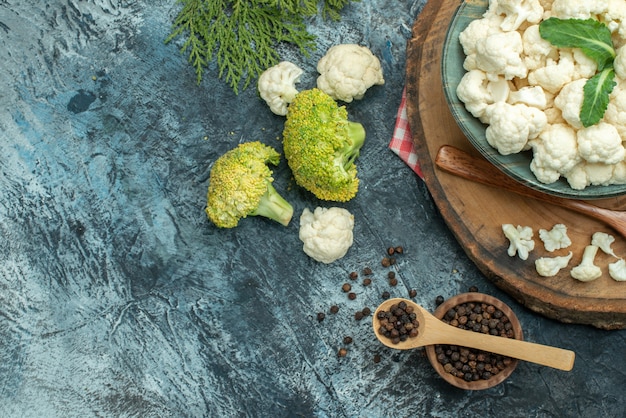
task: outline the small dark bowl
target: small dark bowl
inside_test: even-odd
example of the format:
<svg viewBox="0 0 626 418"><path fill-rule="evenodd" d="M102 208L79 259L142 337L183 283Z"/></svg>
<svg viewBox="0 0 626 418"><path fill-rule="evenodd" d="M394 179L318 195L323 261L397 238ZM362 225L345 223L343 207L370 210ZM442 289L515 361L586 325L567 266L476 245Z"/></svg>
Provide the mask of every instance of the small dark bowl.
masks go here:
<svg viewBox="0 0 626 418"><path fill-rule="evenodd" d="M487 379L482 379L475 381L466 381L447 372L442 364L438 361L435 349L436 345L430 345L425 347L426 354L432 366L441 377L446 381L456 387L467 390L481 390L490 388L495 386L507 379L515 369L519 361L516 359L512 359L511 363L503 370ZM507 304L492 296L475 292L470 292L457 295L445 301L435 310L434 316L441 320L449 309L468 302L485 303L493 306L502 311L512 325L514 337L519 340L523 340L523 332L519 321L515 314Z"/></svg>

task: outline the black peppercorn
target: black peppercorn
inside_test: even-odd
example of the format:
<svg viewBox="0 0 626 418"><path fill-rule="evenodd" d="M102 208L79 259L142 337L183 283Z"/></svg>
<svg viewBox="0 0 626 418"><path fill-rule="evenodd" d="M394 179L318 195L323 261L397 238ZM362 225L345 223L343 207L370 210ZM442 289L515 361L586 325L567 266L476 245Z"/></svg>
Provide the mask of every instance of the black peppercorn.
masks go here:
<svg viewBox="0 0 626 418"><path fill-rule="evenodd" d="M369 278L365 278L363 281L363 285L365 286L369 286L371 284L372 280Z"/></svg>
<svg viewBox="0 0 626 418"><path fill-rule="evenodd" d="M351 285L348 283L344 283L342 287L342 291L345 292L349 292L351 289Z"/></svg>
<svg viewBox="0 0 626 418"><path fill-rule="evenodd" d="M371 275L372 273L372 272L371 268L367 267L363 269L363 274L366 275Z"/></svg>
<svg viewBox="0 0 626 418"><path fill-rule="evenodd" d="M344 348L340 348L337 354L338 357L345 357L347 354L347 350Z"/></svg>
<svg viewBox="0 0 626 418"><path fill-rule="evenodd" d="M356 299L356 294L354 292L350 292L349 294L348 292L348 297L351 301L352 300Z"/></svg>
<svg viewBox="0 0 626 418"><path fill-rule="evenodd" d="M348 336L345 336L343 339L344 344L348 344L352 343L353 340L352 337Z"/></svg>
<svg viewBox="0 0 626 418"><path fill-rule="evenodd" d="M338 313L339 309L340 308L336 305L332 305L330 308L330 312L334 314Z"/></svg>
<svg viewBox="0 0 626 418"><path fill-rule="evenodd" d="M442 304L444 301L444 297L440 295L438 295L435 300L435 303L437 306Z"/></svg>
<svg viewBox="0 0 626 418"><path fill-rule="evenodd" d="M353 271L349 273L349 278L352 280L356 280L358 277L358 273L354 271Z"/></svg>
<svg viewBox="0 0 626 418"><path fill-rule="evenodd" d="M384 291L381 296L383 300L384 298L385 300L390 298L390 293L388 291Z"/></svg>
<svg viewBox="0 0 626 418"><path fill-rule="evenodd" d="M325 318L325 314L321 312L317 313L317 318L318 322L322 322Z"/></svg>

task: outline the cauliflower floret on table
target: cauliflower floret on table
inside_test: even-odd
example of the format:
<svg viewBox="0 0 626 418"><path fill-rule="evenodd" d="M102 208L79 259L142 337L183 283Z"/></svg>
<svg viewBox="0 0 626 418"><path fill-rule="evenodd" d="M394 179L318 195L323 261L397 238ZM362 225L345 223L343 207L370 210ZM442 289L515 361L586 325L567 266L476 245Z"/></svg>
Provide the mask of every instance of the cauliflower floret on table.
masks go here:
<svg viewBox="0 0 626 418"><path fill-rule="evenodd" d="M354 44L340 44L330 48L317 64L317 69L320 74L317 80L317 87L336 100L340 100L348 103L353 101L362 99L369 88L375 85L384 85L384 78L380 61L367 47Z"/></svg>
<svg viewBox="0 0 626 418"><path fill-rule="evenodd" d="M291 62L283 61L276 65L265 70L259 77L257 85L260 96L268 105L273 113L282 116L286 115L288 104L292 102L298 92L295 86L304 71Z"/></svg>
<svg viewBox="0 0 626 418"><path fill-rule="evenodd" d="M523 227L518 225L517 228L511 224L503 224L502 229L506 238L508 239L510 244L507 250L507 253L511 258L517 254L521 260L528 260L529 252L534 249L535 243L533 239L533 231L531 227L525 226Z"/></svg>
<svg viewBox="0 0 626 418"><path fill-rule="evenodd" d="M623 259L619 259L619 260L608 265L608 269L610 277L617 281L626 281L626 261Z"/></svg>
<svg viewBox="0 0 626 418"><path fill-rule="evenodd" d="M592 245L585 246L581 263L570 271L570 275L574 278L580 281L587 282L592 281L598 278L603 274L600 268L594 264L596 255L599 247Z"/></svg>
<svg viewBox="0 0 626 418"><path fill-rule="evenodd" d="M578 130L577 135L578 151L582 158L590 163L615 164L623 160L626 155L626 150L622 144L622 140L616 128L612 125L602 121L597 124L589 127Z"/></svg>
<svg viewBox="0 0 626 418"><path fill-rule="evenodd" d="M522 104L517 104L513 105L503 102L499 102L488 106L485 111L485 119L488 120L489 125L486 129L485 133L487 141L491 146L497 149L500 154L505 155L516 153L526 149L528 140L536 138L547 124L547 119L544 113L539 109Z"/></svg>
<svg viewBox="0 0 626 418"><path fill-rule="evenodd" d="M615 241L615 237L607 233L603 232L596 232L592 235L591 244L599 248L606 254L611 255L617 258L617 257L611 246Z"/></svg>
<svg viewBox="0 0 626 418"><path fill-rule="evenodd" d="M573 255L571 251L566 256L546 257L541 257L535 260L535 267L538 274L543 277L552 277L556 275L559 271L567 266Z"/></svg>
<svg viewBox="0 0 626 418"><path fill-rule="evenodd" d="M456 90L457 95L461 101L463 101L467 109L475 117L485 122L483 119L485 111L488 105L502 101L506 101L509 95L510 88L507 81L501 78L495 81L489 81L485 72L477 69L468 71L464 74Z"/></svg>
<svg viewBox="0 0 626 418"><path fill-rule="evenodd" d="M567 233L567 227L563 224L555 224L551 230L539 229L539 236L543 243L545 248L548 252L552 252L559 249L566 248L570 246L572 242Z"/></svg>
<svg viewBox="0 0 626 418"><path fill-rule="evenodd" d="M535 175L539 181L549 184L555 182L563 174L567 173L571 170L582 160L578 152L577 139L575 130L566 124L562 123L548 125L541 133L538 138L530 143L533 149L533 158L530 165L530 169Z"/></svg>
<svg viewBox="0 0 626 418"><path fill-rule="evenodd" d="M306 208L303 210L300 220L299 238L303 243L303 251L309 256L317 261L327 264L331 263L345 256L347 252L353 243L353 237L354 217L350 212L345 209L336 207L326 208L318 207L312 212Z"/></svg>

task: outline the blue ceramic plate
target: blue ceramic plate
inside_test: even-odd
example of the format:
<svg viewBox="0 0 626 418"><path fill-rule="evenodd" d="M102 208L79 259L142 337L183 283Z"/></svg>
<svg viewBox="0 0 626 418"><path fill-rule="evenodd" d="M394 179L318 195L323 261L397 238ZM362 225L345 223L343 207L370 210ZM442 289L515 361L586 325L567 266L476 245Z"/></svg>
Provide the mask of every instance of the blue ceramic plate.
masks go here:
<svg viewBox="0 0 626 418"><path fill-rule="evenodd" d="M613 197L626 193L626 185L594 186L589 186L583 190L573 190L564 178L556 182L551 184L545 184L538 181L530 169L530 164L532 157L531 151L505 156L501 155L487 143L485 135L486 126L468 112L456 94L456 88L465 73L463 66L465 56L458 39L460 33L468 26L471 21L482 17L488 6L488 0L471 0L463 2L457 11L448 29L443 49L442 66L442 77L445 96L454 118L465 135L484 157L505 173L520 182L532 188L550 194L568 198L585 199L597 199Z"/></svg>

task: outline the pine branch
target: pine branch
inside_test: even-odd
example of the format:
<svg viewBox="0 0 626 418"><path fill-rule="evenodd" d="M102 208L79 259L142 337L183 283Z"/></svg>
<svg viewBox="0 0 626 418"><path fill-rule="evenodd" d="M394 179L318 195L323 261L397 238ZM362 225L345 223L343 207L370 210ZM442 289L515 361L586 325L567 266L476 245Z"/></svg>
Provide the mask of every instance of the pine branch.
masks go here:
<svg viewBox="0 0 626 418"><path fill-rule="evenodd" d="M238 94L240 86L244 90L266 69L279 62L280 56L276 50L277 44L284 43L295 45L303 55L308 56L309 52L315 49L315 37L307 30L305 19L320 14L325 18L336 20L340 19L340 11L351 1L360 0L176 0L183 5L173 24L171 32L164 42L168 43L179 36L185 39L180 52L188 55L188 61L194 67L198 85L209 62L216 60L219 78L224 80Z"/></svg>

